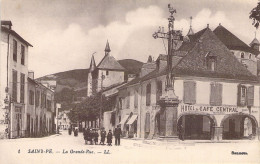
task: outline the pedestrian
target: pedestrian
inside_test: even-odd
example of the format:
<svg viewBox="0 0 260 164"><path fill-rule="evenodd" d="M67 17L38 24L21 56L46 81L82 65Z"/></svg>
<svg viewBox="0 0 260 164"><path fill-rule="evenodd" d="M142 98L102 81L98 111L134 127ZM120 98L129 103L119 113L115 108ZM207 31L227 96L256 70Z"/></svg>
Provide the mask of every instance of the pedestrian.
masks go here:
<svg viewBox="0 0 260 164"><path fill-rule="evenodd" d="M116 146L120 146L120 138L122 134L121 130L120 125L117 125L117 128L115 128L115 133L114 131L115 139L115 144Z"/></svg>
<svg viewBox="0 0 260 164"><path fill-rule="evenodd" d="M70 127L69 126L68 131L68 132L70 136L72 132L72 128Z"/></svg>
<svg viewBox="0 0 260 164"><path fill-rule="evenodd" d="M96 146L98 143L98 139L99 135L97 130L95 130L94 136L94 140Z"/></svg>
<svg viewBox="0 0 260 164"><path fill-rule="evenodd" d="M87 137L88 135L87 134L89 129L87 128L86 127L83 131L84 141L85 139L85 144L87 144L88 140L87 142Z"/></svg>
<svg viewBox="0 0 260 164"><path fill-rule="evenodd" d="M90 143L90 145L93 145L94 134L93 129L90 129L89 137Z"/></svg>
<svg viewBox="0 0 260 164"><path fill-rule="evenodd" d="M74 136L77 137L78 135L78 127L76 127L74 131Z"/></svg>
<svg viewBox="0 0 260 164"><path fill-rule="evenodd" d="M178 126L179 130L178 128L179 133L179 137L183 142L184 140L184 129L182 124L181 124Z"/></svg>
<svg viewBox="0 0 260 164"><path fill-rule="evenodd" d="M103 127L101 131L101 136L100 145L104 145L105 142L106 132Z"/></svg>
<svg viewBox="0 0 260 164"><path fill-rule="evenodd" d="M107 135L107 140L108 146L112 146L112 133L110 129Z"/></svg>
<svg viewBox="0 0 260 164"><path fill-rule="evenodd" d="M91 129L88 128L86 134L87 144L90 143L91 145L91 139L92 141L91 134Z"/></svg>

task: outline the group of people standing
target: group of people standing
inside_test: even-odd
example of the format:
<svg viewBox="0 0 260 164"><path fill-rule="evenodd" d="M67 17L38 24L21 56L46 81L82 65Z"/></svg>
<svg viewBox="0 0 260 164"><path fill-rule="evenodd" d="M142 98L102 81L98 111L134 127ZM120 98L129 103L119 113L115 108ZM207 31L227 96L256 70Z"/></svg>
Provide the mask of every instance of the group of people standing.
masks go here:
<svg viewBox="0 0 260 164"><path fill-rule="evenodd" d="M86 128L88 129L84 129L83 134L85 142L85 144L89 144L93 145L93 144L97 145L98 143L99 135L98 130L94 129ZM111 129L107 134L104 128L102 128L100 132L100 145L105 145L105 139L107 139L107 144L108 146L112 146L112 142L113 136ZM115 145L118 146L120 145L120 141L121 131L120 126L117 126L117 129L116 127L114 132L115 140Z"/></svg>

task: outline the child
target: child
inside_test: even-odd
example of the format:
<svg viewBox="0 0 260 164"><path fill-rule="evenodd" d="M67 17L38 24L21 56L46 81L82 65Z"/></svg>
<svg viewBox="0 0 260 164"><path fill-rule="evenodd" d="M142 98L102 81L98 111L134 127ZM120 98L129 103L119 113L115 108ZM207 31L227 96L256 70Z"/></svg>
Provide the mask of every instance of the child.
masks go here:
<svg viewBox="0 0 260 164"><path fill-rule="evenodd" d="M94 140L96 146L98 143L98 139L99 135L97 130L95 130L94 136Z"/></svg>
<svg viewBox="0 0 260 164"><path fill-rule="evenodd" d="M107 135L107 140L108 146L112 146L112 133L110 129Z"/></svg>

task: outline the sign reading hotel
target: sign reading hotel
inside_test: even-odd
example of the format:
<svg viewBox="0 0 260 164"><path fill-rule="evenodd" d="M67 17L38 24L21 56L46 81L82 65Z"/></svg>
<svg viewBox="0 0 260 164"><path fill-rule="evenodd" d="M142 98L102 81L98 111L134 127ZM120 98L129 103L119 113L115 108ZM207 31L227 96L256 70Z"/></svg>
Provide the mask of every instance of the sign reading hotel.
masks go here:
<svg viewBox="0 0 260 164"><path fill-rule="evenodd" d="M179 114L184 113L193 112L212 114L228 114L237 113L241 112L246 113L248 112L248 109L243 108L239 108L235 106L218 106L200 105L195 105L183 104L179 104L178 108L178 112Z"/></svg>

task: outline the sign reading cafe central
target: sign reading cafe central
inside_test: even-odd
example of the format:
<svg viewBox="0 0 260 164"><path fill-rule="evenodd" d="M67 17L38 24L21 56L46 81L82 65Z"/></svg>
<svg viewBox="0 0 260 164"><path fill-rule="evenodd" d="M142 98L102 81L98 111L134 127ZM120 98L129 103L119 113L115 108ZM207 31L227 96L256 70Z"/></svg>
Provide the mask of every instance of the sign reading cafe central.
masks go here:
<svg viewBox="0 0 260 164"><path fill-rule="evenodd" d="M178 113L195 112L203 112L211 114L228 114L241 112L245 112L249 109L244 109L238 108L235 106L215 106L199 105L180 104L179 103L178 109Z"/></svg>

